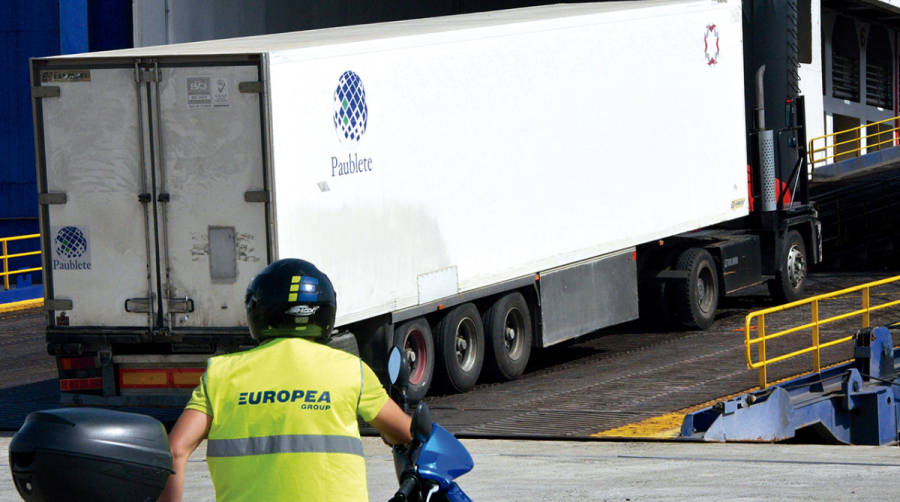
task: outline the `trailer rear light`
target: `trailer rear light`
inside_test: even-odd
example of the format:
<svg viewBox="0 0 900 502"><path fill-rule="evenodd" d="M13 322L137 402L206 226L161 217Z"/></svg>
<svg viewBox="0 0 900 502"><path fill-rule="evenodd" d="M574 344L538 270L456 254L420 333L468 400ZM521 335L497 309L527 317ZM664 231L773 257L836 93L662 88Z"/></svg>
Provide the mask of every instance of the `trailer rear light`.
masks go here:
<svg viewBox="0 0 900 502"><path fill-rule="evenodd" d="M98 367L97 359L93 356L88 356L84 357L79 357L59 358L59 364L61 369L64 370L92 369Z"/></svg>
<svg viewBox="0 0 900 502"><path fill-rule="evenodd" d="M102 378L98 377L93 377L91 378L83 378L61 379L59 380L60 387L60 391L64 392L68 392L86 390L99 390L103 388Z"/></svg>
<svg viewBox="0 0 900 502"><path fill-rule="evenodd" d="M125 368L119 370L119 382L120 388L127 389L170 388L193 388L197 386L205 369L201 368L175 368L133 369Z"/></svg>

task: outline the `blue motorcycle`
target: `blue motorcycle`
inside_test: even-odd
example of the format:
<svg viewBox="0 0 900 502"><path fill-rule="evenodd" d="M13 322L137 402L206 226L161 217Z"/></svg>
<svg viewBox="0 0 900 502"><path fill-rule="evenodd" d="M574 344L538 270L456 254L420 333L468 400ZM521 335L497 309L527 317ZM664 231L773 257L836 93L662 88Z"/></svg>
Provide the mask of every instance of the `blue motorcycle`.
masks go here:
<svg viewBox="0 0 900 502"><path fill-rule="evenodd" d="M412 419L411 434L413 439L409 444L392 446L395 467L400 487L390 502L471 502L471 500L453 480L470 471L474 465L472 458L460 441L439 425L432 422L429 407L421 401L417 406ZM388 373L392 384L391 395L405 411L409 410L406 392L408 387L409 369L407 361L399 347L395 347L391 350L388 366Z"/></svg>

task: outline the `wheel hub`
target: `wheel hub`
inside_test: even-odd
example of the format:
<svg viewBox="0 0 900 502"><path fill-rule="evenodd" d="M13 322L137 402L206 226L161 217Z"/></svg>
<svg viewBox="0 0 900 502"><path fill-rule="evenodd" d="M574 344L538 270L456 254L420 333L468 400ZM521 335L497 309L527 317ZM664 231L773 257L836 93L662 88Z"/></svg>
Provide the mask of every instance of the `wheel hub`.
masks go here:
<svg viewBox="0 0 900 502"><path fill-rule="evenodd" d="M804 280L806 272L806 267L805 258L798 245L792 245L788 252L787 259L787 276L792 288L797 288Z"/></svg>
<svg viewBox="0 0 900 502"><path fill-rule="evenodd" d="M455 349L457 362L464 371L469 371L474 367L476 356L473 342L475 329L473 319L466 318L461 320L457 326L456 331Z"/></svg>
<svg viewBox="0 0 900 502"><path fill-rule="evenodd" d="M712 271L707 268L703 268L700 272L696 287L697 305L702 312L707 313L713 309L713 303L715 299L713 296L715 294L714 279L712 275Z"/></svg>
<svg viewBox="0 0 900 502"><path fill-rule="evenodd" d="M512 357L517 358L522 350L520 332L523 328L523 321L521 317L521 313L516 309L508 311L505 321L504 340L505 351Z"/></svg>
<svg viewBox="0 0 900 502"><path fill-rule="evenodd" d="M405 352L409 367L410 373L410 383L415 384L419 384L425 379L425 369L427 361L426 345L423 333L417 330L410 333L407 337L404 346Z"/></svg>

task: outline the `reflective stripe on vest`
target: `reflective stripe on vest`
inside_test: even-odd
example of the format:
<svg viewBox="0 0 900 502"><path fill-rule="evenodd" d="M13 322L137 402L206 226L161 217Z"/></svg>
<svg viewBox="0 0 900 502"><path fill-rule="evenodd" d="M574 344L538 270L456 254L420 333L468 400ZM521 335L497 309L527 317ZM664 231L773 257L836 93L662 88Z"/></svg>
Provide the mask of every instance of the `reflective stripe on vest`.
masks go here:
<svg viewBox="0 0 900 502"><path fill-rule="evenodd" d="M233 457L253 455L284 453L342 453L363 456L363 448L361 440L355 437L332 435L278 435L270 436L229 439L209 439L207 446L207 457Z"/></svg>

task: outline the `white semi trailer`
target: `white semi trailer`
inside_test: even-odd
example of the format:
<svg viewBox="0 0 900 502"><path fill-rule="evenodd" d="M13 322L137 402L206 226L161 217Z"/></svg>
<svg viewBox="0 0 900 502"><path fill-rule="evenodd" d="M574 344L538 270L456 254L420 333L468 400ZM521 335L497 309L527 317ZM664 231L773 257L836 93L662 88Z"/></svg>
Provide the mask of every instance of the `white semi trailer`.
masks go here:
<svg viewBox="0 0 900 502"><path fill-rule="evenodd" d="M752 31L778 22L781 32L758 37L771 45L790 23L790 12L769 2L688 0L564 5L38 59L32 69L49 353L58 357L64 402L118 405L180 405L201 374L207 357L250 344L242 303L245 286L270 260L301 256L327 272L338 292L337 329L355 335L360 354L378 370L391 343L404 345L412 367L413 398L423 396L434 379L455 391L469 390L486 368L505 380L518 377L532 351L646 314L668 316L687 326L706 328L712 323L719 297L768 280L779 297L800 295L807 264L819 260L818 220L805 199L805 171L796 145L804 145L802 100L790 88L789 40L778 50L754 49ZM760 65L769 65L756 90L754 83Z"/></svg>

